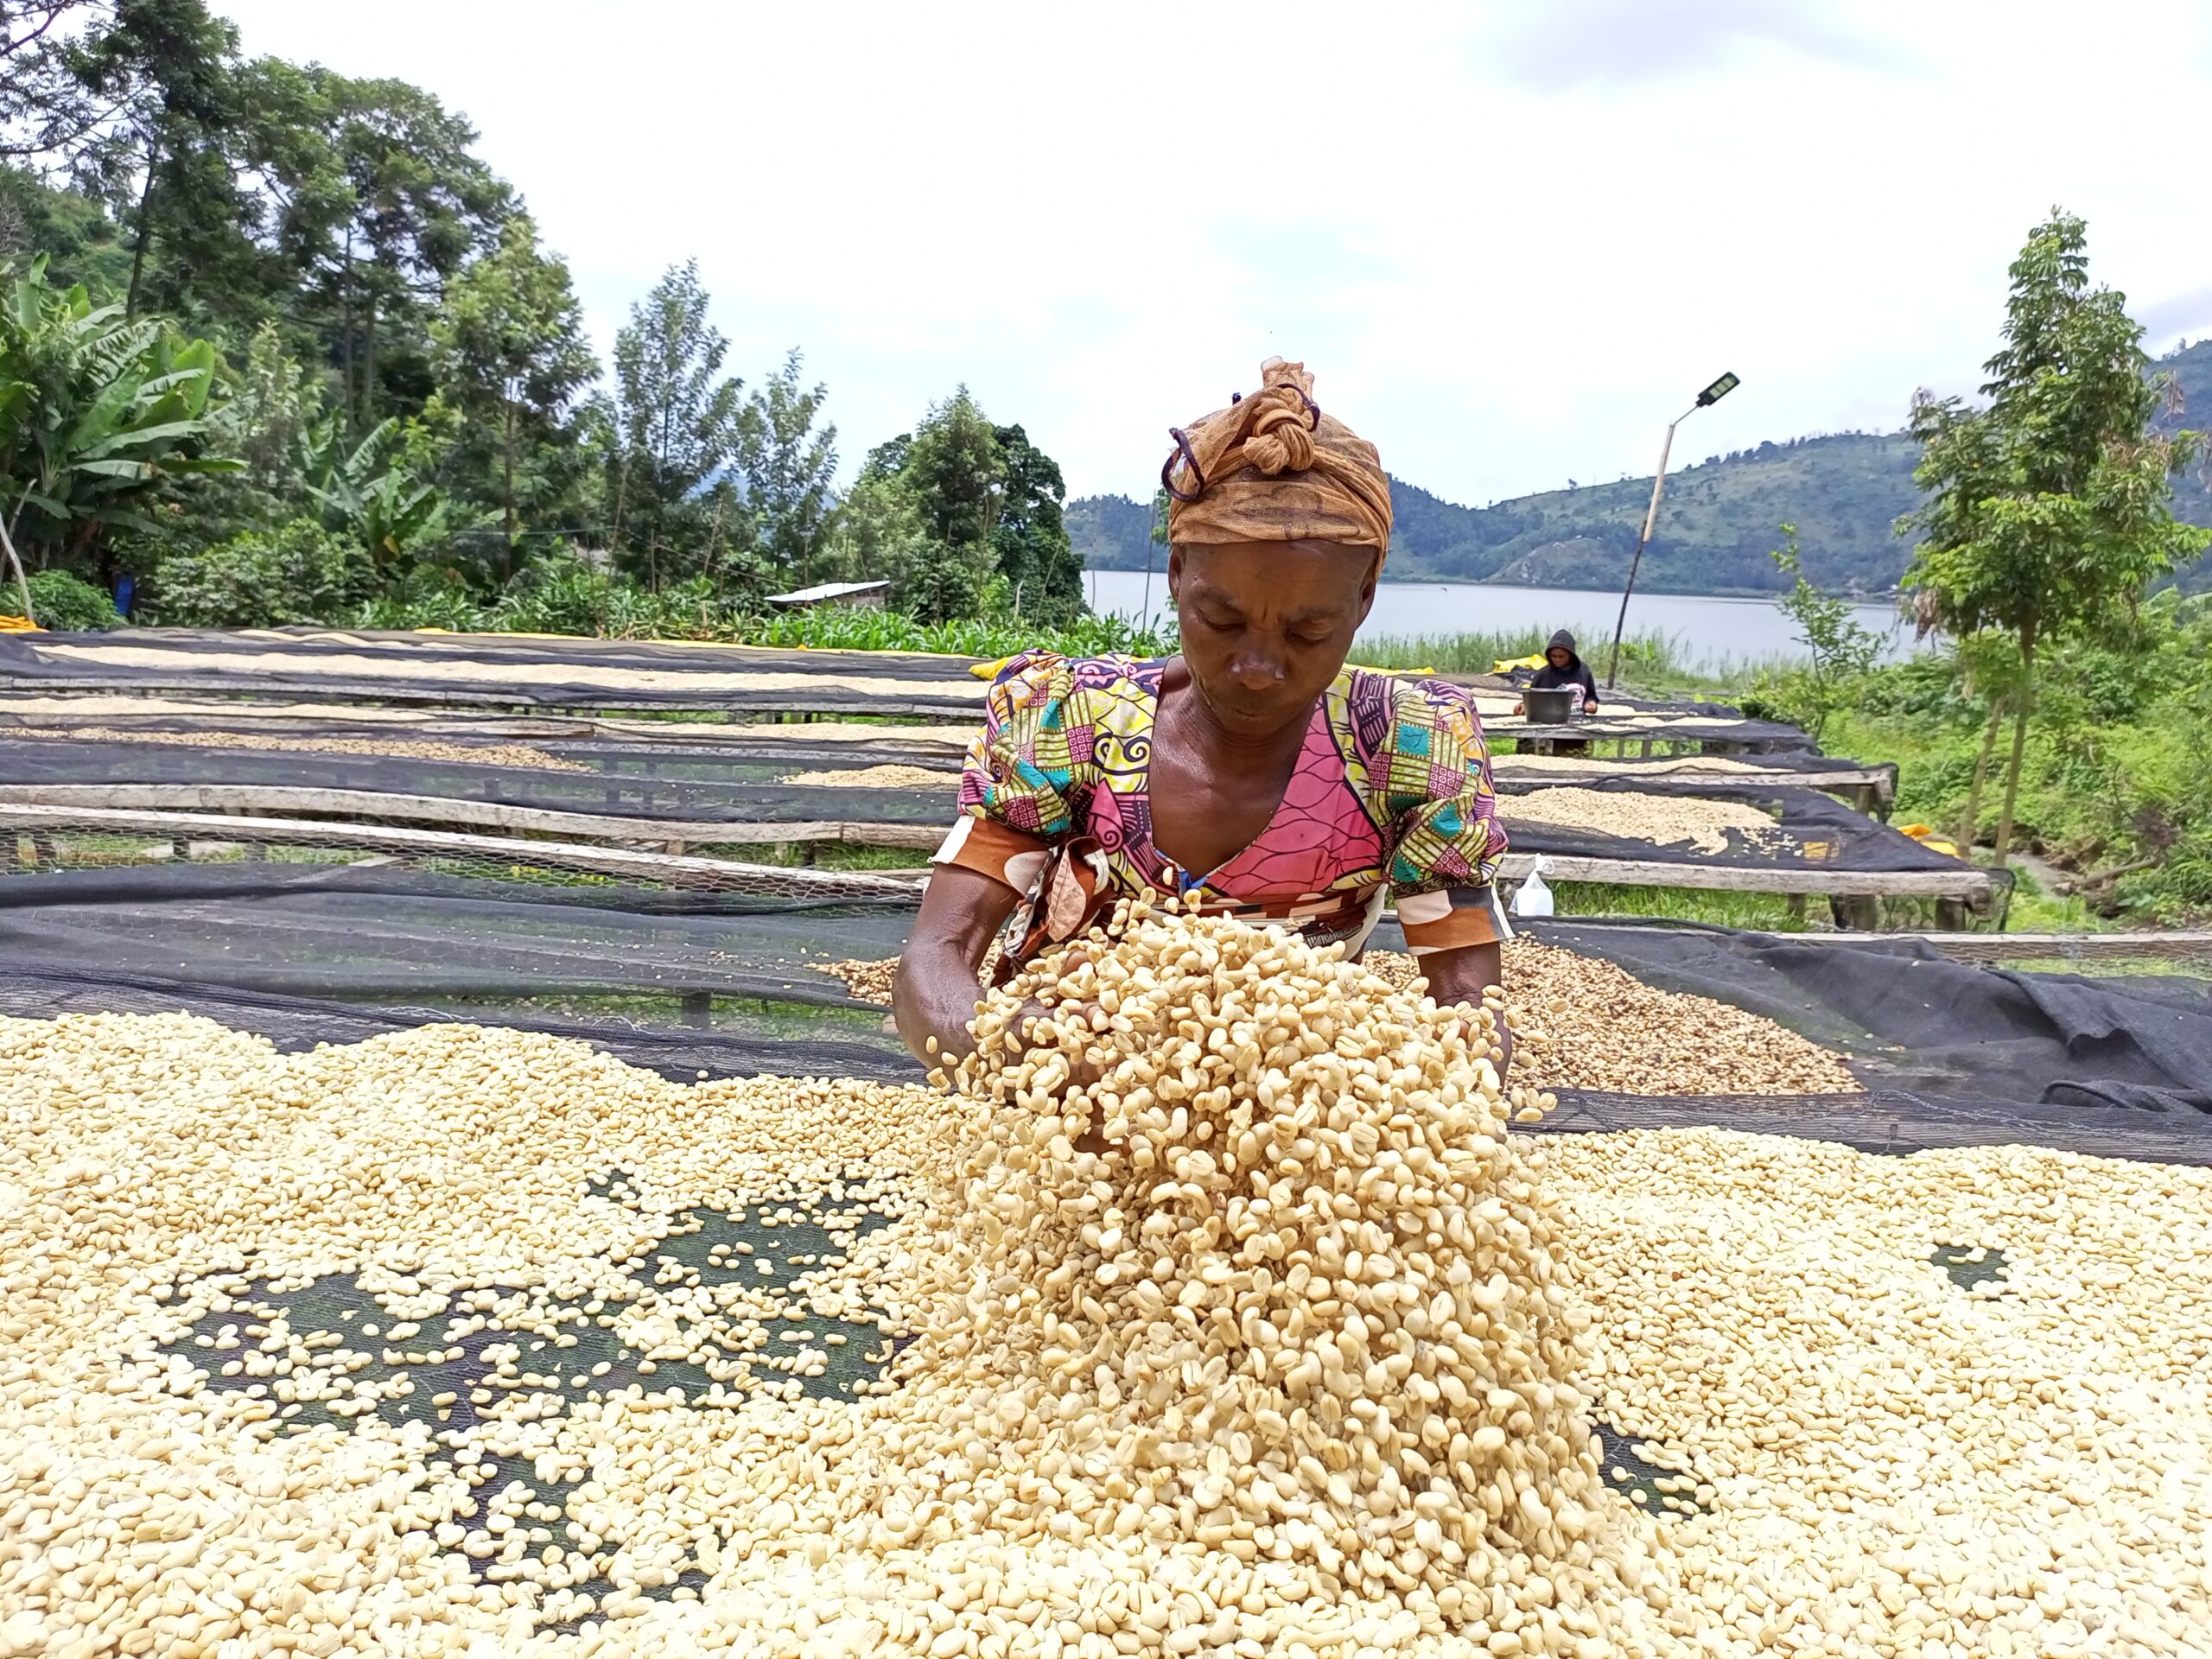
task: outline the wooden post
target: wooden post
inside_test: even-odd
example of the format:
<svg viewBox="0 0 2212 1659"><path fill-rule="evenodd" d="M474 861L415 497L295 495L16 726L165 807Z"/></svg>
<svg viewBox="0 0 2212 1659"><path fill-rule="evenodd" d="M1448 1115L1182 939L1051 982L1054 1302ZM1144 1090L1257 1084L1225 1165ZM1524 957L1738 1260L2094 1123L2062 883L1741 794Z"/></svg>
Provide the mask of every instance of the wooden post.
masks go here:
<svg viewBox="0 0 2212 1659"><path fill-rule="evenodd" d="M1969 925L1968 906L1964 899L1939 898L1935 903L1936 930L1945 931L1965 931Z"/></svg>
<svg viewBox="0 0 2212 1659"><path fill-rule="evenodd" d="M696 990L684 993L682 998L682 1020L687 1027L707 1029L711 1024L712 997L710 992Z"/></svg>

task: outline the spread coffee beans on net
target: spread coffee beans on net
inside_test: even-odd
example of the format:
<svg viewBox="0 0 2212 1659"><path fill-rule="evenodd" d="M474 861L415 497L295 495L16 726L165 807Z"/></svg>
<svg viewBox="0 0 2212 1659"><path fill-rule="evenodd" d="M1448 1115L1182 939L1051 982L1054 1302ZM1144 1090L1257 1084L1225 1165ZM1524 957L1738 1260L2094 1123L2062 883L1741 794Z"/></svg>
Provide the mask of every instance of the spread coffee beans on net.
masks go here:
<svg viewBox="0 0 2212 1659"><path fill-rule="evenodd" d="M1630 791L1605 791L1556 785L1498 798L1497 811L1507 822L1539 823L1667 846L1687 844L1700 853L1716 855L1727 851L1732 830L1753 849L1770 854L1792 854L1799 843L1777 826L1772 816L1745 802Z"/></svg>
<svg viewBox="0 0 2212 1659"><path fill-rule="evenodd" d="M692 1655L1384 1659L1384 1656L2199 1655L2212 1649L2212 1175L2008 1147L1881 1158L1834 1146L1709 1130L1509 1138L1491 1010L1448 1010L1279 933L1141 912L1036 965L978 1015L979 1051L939 1090L817 1080L669 1081L565 1039L449 1024L297 1054L183 1015L0 1020L0 1652L10 1655ZM1619 1490L1624 1461L1668 1471L1655 1503ZM1027 996L1052 1004L1024 1048L1007 1031Z"/></svg>

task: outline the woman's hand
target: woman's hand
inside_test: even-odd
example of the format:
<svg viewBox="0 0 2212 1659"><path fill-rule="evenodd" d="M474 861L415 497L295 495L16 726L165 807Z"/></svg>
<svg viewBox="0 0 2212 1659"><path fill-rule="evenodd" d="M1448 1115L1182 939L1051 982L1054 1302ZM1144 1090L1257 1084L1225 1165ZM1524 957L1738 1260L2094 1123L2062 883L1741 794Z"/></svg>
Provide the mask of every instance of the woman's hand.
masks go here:
<svg viewBox="0 0 2212 1659"><path fill-rule="evenodd" d="M1042 1034L1038 1028L1049 1023L1059 1034L1079 1031L1087 1038L1103 1029L1106 1016L1097 1005L1071 1001L1049 1006L1033 998L1023 1003L1008 1027L1011 1036L1027 1052L1065 1052L1057 1039ZM1097 1066L1079 1054L1068 1058L1069 1074L1060 1085L1061 1090L1094 1086L1102 1077ZM1103 1156L1109 1148L1094 1104L1090 1126L1073 1142L1077 1150Z"/></svg>
<svg viewBox="0 0 2212 1659"><path fill-rule="evenodd" d="M1033 998L1021 1005L1008 1027L1015 1042L1026 1052L1058 1052L1058 1043L1039 1029L1048 1023L1059 1033L1082 1031L1087 1042L1089 1035L1097 1030L1105 1015L1095 1005L1070 1001L1049 1005ZM1097 1069L1088 1059L1071 1056L1066 1087L1087 1087L1099 1080Z"/></svg>
<svg viewBox="0 0 2212 1659"><path fill-rule="evenodd" d="M925 1067L950 1069L973 1051L973 1039L968 1028L980 1001L979 972L992 940L1018 902L1012 887L963 868L945 865L933 871L894 976L893 1001L896 1027L912 1052Z"/></svg>

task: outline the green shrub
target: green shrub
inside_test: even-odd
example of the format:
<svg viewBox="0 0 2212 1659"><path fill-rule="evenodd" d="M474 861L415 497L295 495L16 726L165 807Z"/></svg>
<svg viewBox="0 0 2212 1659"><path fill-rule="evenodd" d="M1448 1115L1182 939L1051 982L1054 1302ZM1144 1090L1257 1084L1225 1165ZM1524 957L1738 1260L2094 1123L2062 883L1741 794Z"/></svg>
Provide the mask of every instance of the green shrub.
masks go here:
<svg viewBox="0 0 2212 1659"><path fill-rule="evenodd" d="M368 593L374 577L365 550L335 537L314 518L300 518L273 531L250 531L198 551L169 555L156 568L149 604L162 622L172 625L209 626L265 626L341 621Z"/></svg>
<svg viewBox="0 0 2212 1659"><path fill-rule="evenodd" d="M581 558L563 555L544 558L527 568L512 581L493 610L491 626L501 630L590 637L599 634L608 616L610 585L607 575Z"/></svg>
<svg viewBox="0 0 2212 1659"><path fill-rule="evenodd" d="M70 572L49 569L29 575L29 585L35 620L40 626L54 632L80 632L106 630L120 626L122 620L108 593ZM0 601L16 597L0 591ZM1 603L0 608L13 608Z"/></svg>
<svg viewBox="0 0 2212 1659"><path fill-rule="evenodd" d="M353 626L366 629L401 630L434 628L459 632L482 631L495 626L462 576L453 570L420 566L402 581L356 608L349 620Z"/></svg>

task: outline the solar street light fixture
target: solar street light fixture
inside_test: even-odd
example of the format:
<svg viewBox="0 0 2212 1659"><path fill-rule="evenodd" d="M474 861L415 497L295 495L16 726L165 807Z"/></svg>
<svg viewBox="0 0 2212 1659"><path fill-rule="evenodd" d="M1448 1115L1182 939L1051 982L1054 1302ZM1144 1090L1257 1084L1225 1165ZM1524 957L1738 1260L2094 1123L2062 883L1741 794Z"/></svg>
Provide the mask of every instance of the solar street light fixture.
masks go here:
<svg viewBox="0 0 2212 1659"><path fill-rule="evenodd" d="M1636 546L1612 642L1606 685L1609 691L1615 686L1626 613L1640 565L1641 556L1653 531L1662 496L1673 435L1681 419L1720 400L1740 384L1739 377L1732 372L1723 373L1699 393L1691 410L1670 422L1666 429L1651 497Z"/></svg>
<svg viewBox="0 0 2212 1659"><path fill-rule="evenodd" d="M1740 384L1739 378L1732 372L1725 372L1700 392L1696 398L1695 408L1709 407L1733 390Z"/></svg>

